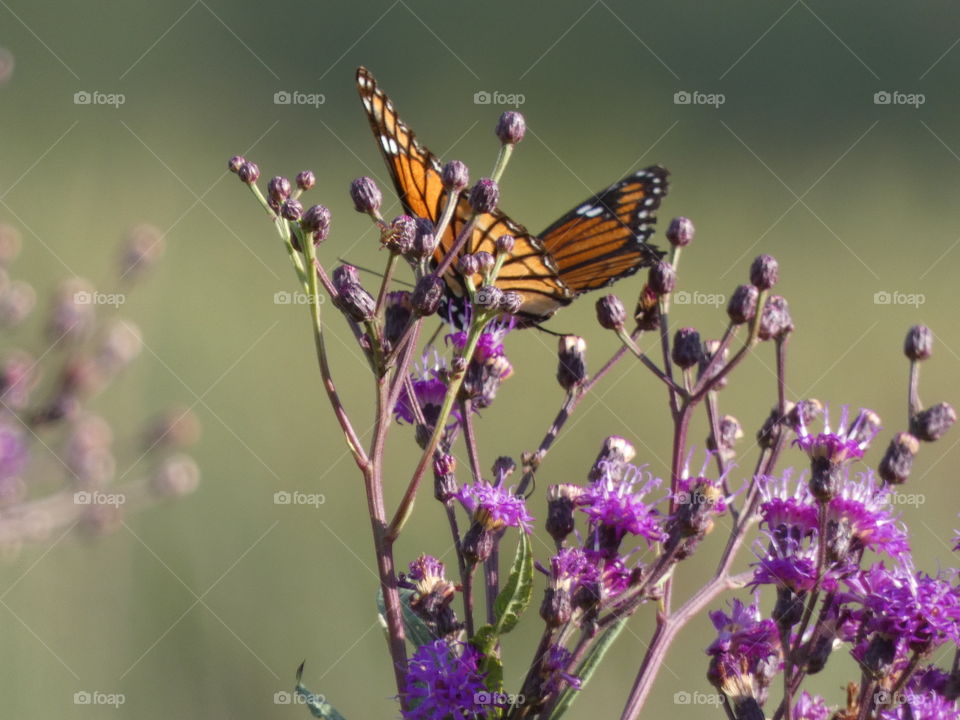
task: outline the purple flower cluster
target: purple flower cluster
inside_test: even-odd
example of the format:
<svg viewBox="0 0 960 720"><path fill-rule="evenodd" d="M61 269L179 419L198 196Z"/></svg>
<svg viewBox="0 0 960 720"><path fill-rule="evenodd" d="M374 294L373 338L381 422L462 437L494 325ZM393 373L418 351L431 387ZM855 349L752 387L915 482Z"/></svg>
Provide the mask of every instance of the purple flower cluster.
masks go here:
<svg viewBox="0 0 960 720"><path fill-rule="evenodd" d="M482 481L477 483L467 484L462 487L458 497L463 506L475 521L489 531L498 530L507 527L516 527L527 533L531 533L533 519L527 512L524 499L513 492L513 488L507 488Z"/></svg>
<svg viewBox="0 0 960 720"><path fill-rule="evenodd" d="M445 640L438 640L430 644L421 646L409 661L404 691L407 707L401 714L407 720L479 720L488 717L491 707L477 701L485 696L486 688L483 675L478 671L479 653L467 643L448 644Z"/></svg>
<svg viewBox="0 0 960 720"><path fill-rule="evenodd" d="M824 458L836 464L862 458L866 449L881 429L875 415L869 410L861 409L852 423L848 426L848 409L845 405L842 410L838 428L831 431L828 409L824 408L824 430L816 435L809 432L802 412L798 414L798 422L796 428L797 439L793 442L809 455L811 459Z"/></svg>
<svg viewBox="0 0 960 720"><path fill-rule="evenodd" d="M593 549L615 553L624 537L629 534L643 538L649 545L664 540L663 518L656 509L656 503L648 503L645 496L660 485L662 481L640 467L629 465L614 465L603 463L601 477L589 485L579 499L580 508L590 519Z"/></svg>

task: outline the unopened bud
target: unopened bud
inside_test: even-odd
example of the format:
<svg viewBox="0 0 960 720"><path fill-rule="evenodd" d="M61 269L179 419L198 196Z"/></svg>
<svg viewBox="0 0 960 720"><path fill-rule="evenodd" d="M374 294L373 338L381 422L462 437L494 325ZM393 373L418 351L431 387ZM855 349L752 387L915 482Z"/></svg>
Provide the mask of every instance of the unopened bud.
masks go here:
<svg viewBox="0 0 960 720"><path fill-rule="evenodd" d="M614 474L636 456L636 448L624 438L619 436L608 436L605 441L588 475L590 481L595 481L603 477L605 469L608 473Z"/></svg>
<svg viewBox="0 0 960 720"><path fill-rule="evenodd" d="M443 298L445 290L445 282L440 278L433 274L423 276L417 283L411 297L411 303L418 316L429 316L436 313Z"/></svg>
<svg viewBox="0 0 960 720"><path fill-rule="evenodd" d="M691 220L685 217L677 217L672 219L666 232L666 236L668 240L672 245L682 247L690 244L693 240L695 228Z"/></svg>
<svg viewBox="0 0 960 720"><path fill-rule="evenodd" d="M551 486L547 489L547 499L548 511L545 526L547 530L557 543L561 543L575 528L575 518L574 513L578 499L583 492L583 487L572 484L560 484Z"/></svg>
<svg viewBox="0 0 960 720"><path fill-rule="evenodd" d="M597 318L599 323L603 328L613 330L618 330L622 328L626 319L626 312L622 302L616 295L608 295L597 301L596 306Z"/></svg>
<svg viewBox="0 0 960 720"><path fill-rule="evenodd" d="M498 185L494 180L487 178L482 178L473 187L469 196L469 201L471 206L476 213L490 213L495 210L499 202L499 189Z"/></svg>
<svg viewBox="0 0 960 720"><path fill-rule="evenodd" d="M306 230L312 233L314 242L321 242L326 239L329 233L331 221L331 213L327 207L320 205L313 205L304 214L301 220L302 227Z"/></svg>
<svg viewBox="0 0 960 720"><path fill-rule="evenodd" d="M456 160L449 162L443 167L441 177L444 188L449 191L454 192L459 192L469 185L469 174L467 166L463 162Z"/></svg>
<svg viewBox="0 0 960 720"><path fill-rule="evenodd" d="M376 302L370 293L357 283L339 286L338 304L355 322L366 322L372 320L375 314Z"/></svg>
<svg viewBox="0 0 960 720"><path fill-rule="evenodd" d="M562 388L569 391L580 386L587 379L586 350L586 343L583 338L575 335L566 335L559 338L557 379Z"/></svg>
<svg viewBox="0 0 960 720"><path fill-rule="evenodd" d="M228 167L231 172L237 174L242 166L247 161L241 156L233 156L228 162Z"/></svg>
<svg viewBox="0 0 960 720"><path fill-rule="evenodd" d="M496 241L496 249L497 253L510 255L512 253L515 246L515 239L513 235L505 234L498 237Z"/></svg>
<svg viewBox="0 0 960 720"><path fill-rule="evenodd" d="M291 195L291 186L290 182L287 178L280 176L274 176L267 184L268 197L273 203L278 205Z"/></svg>
<svg viewBox="0 0 960 720"><path fill-rule="evenodd" d="M308 170L306 170L299 173L296 177L296 186L302 191L306 191L314 187L316 180L314 173Z"/></svg>
<svg viewBox="0 0 960 720"><path fill-rule="evenodd" d="M479 272L479 261L474 254L465 254L460 257L457 264L460 272L464 277L471 277Z"/></svg>
<svg viewBox="0 0 960 720"><path fill-rule="evenodd" d="M750 321L755 317L759 291L756 286L746 284L738 286L732 295L728 303L727 312L728 316L733 323L739 325Z"/></svg>
<svg viewBox="0 0 960 720"><path fill-rule="evenodd" d="M415 219L408 215L400 215L392 221L391 225L382 232L381 239L384 245L391 250L404 255L412 250L417 229L417 225Z"/></svg>
<svg viewBox="0 0 960 720"><path fill-rule="evenodd" d="M508 144L515 145L523 139L526 129L525 119L521 113L514 111L506 111L501 116L496 127L496 135L503 144Z"/></svg>
<svg viewBox="0 0 960 720"><path fill-rule="evenodd" d="M878 468L879 475L887 484L902 484L908 479L912 469L914 459L919 450L919 442L917 438L905 432L900 432L893 437L884 455Z"/></svg>
<svg viewBox="0 0 960 720"><path fill-rule="evenodd" d="M672 353L672 359L677 366L683 369L687 369L699 363L703 353L699 332L692 328L681 328L675 332Z"/></svg>
<svg viewBox="0 0 960 720"><path fill-rule="evenodd" d="M767 300L763 308L760 319L759 336L761 340L782 339L794 329L787 302L782 296L772 295Z"/></svg>
<svg viewBox="0 0 960 720"><path fill-rule="evenodd" d="M483 285L477 291L475 295L475 304L481 307L489 309L495 309L499 308L504 292L494 285Z"/></svg>
<svg viewBox="0 0 960 720"><path fill-rule="evenodd" d="M523 298L521 294L515 291L504 291L500 301L500 310L504 313L511 315L517 314L521 309L523 305Z"/></svg>
<svg viewBox="0 0 960 720"><path fill-rule="evenodd" d="M351 183L350 190L350 195L356 211L361 213L370 214L376 214L380 209L382 202L382 193L372 178L364 176L356 179Z"/></svg>
<svg viewBox="0 0 960 720"><path fill-rule="evenodd" d="M676 286L676 271L670 263L661 261L656 263L650 268L649 275L649 284L651 289L658 295L665 295L673 292Z"/></svg>
<svg viewBox="0 0 960 720"><path fill-rule="evenodd" d="M957 414L953 407L946 403L940 403L918 413L911 419L910 426L911 433L922 441L931 442L938 440L957 420Z"/></svg>
<svg viewBox="0 0 960 720"><path fill-rule="evenodd" d="M297 200L292 198L288 198L280 205L280 213L283 218L292 222L296 222L300 220L303 214L303 209L302 204Z"/></svg>
<svg viewBox="0 0 960 720"><path fill-rule="evenodd" d="M247 161L241 165L237 173L240 180L246 184L253 184L260 178L260 169L255 163Z"/></svg>
<svg viewBox="0 0 960 720"><path fill-rule="evenodd" d="M339 290L343 287L354 284L359 284L360 279L358 269L354 266L347 264L342 264L333 270L332 277L332 281L335 288Z"/></svg>
<svg viewBox="0 0 960 720"><path fill-rule="evenodd" d="M920 361L925 360L931 356L932 352L933 338L933 334L929 327L922 325L914 325L907 333L904 344L904 352L908 359L915 361Z"/></svg>
<svg viewBox="0 0 960 720"><path fill-rule="evenodd" d="M775 286L779 278L779 265L775 258L766 254L761 254L753 262L750 269L750 282L760 290L768 290Z"/></svg>

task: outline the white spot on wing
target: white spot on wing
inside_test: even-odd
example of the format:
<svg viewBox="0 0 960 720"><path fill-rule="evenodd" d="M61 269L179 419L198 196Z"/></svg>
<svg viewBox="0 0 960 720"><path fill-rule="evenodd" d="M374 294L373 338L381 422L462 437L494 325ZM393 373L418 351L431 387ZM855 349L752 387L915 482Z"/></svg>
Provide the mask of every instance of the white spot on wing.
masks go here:
<svg viewBox="0 0 960 720"><path fill-rule="evenodd" d="M591 218L596 217L604 211L603 207L598 205L592 205L588 203L576 209L576 214L585 217Z"/></svg>
<svg viewBox="0 0 960 720"><path fill-rule="evenodd" d="M396 141L392 138L385 136L381 136L380 140L382 145L385 152L391 155L396 155L399 151Z"/></svg>

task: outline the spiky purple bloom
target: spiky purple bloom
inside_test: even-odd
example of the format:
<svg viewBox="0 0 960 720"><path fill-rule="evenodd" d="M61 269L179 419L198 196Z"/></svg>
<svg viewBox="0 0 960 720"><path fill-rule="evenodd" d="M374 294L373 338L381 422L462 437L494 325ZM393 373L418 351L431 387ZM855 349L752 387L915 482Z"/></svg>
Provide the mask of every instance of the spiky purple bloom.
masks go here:
<svg viewBox="0 0 960 720"><path fill-rule="evenodd" d="M483 675L478 671L479 653L473 647L465 643L456 643L454 648L441 639L430 644L419 647L408 665L404 694L409 707L401 713L406 720L477 720L488 717L491 707L477 701L487 693Z"/></svg>
<svg viewBox="0 0 960 720"><path fill-rule="evenodd" d="M708 614L718 633L717 637L706 650L711 659L707 675L709 681L733 700L735 705L747 697L755 698L762 704L770 680L779 669L781 662L781 651L778 631L775 623L770 618L762 618L757 601L750 605L745 605L738 599L733 599L730 615L719 609Z"/></svg>
<svg viewBox="0 0 960 720"><path fill-rule="evenodd" d="M474 362L483 363L491 359L505 356L504 339L514 329L516 322L512 316L503 320L495 320L489 323L480 335L473 357ZM468 338L467 332L462 330L447 334L446 339L457 351L462 351L466 346ZM472 309L468 307L464 324L469 325L472 314Z"/></svg>
<svg viewBox="0 0 960 720"><path fill-rule="evenodd" d="M817 553L816 546L791 536L780 538L772 538L764 554L759 554L759 562L755 563L754 575L750 584L753 588L761 585L772 584L779 588L785 588L801 596L816 585L817 577ZM829 578L825 578L824 585L827 585Z"/></svg>
<svg viewBox="0 0 960 720"><path fill-rule="evenodd" d="M436 352L428 350L417 364L412 374L412 384L416 401L427 423L432 426L438 419L447 390L446 375L447 370L445 362ZM412 401L405 387L401 390L393 412L399 422L415 423ZM461 420L457 411L452 411L450 418L451 425Z"/></svg>
<svg viewBox="0 0 960 720"><path fill-rule="evenodd" d="M614 550L625 535L630 534L644 538L651 545L667 538L661 523L663 519L656 509L656 503L645 502L645 495L660 485L661 481L642 468L631 465L613 467L603 462L601 477L588 486L578 500L581 510L590 517L592 529L604 548Z"/></svg>
<svg viewBox="0 0 960 720"><path fill-rule="evenodd" d="M527 512L524 499L514 493L512 487L494 486L484 481L464 485L459 494L458 498L469 514L487 530L495 530L506 527L517 527L527 533L531 532L533 519Z"/></svg>
<svg viewBox="0 0 960 720"><path fill-rule="evenodd" d="M864 548L895 557L903 556L909 553L907 530L895 514L891 504L891 494L889 488L878 484L872 472L867 471L845 479L840 485L838 494L827 503L827 539L832 549L844 555L846 551L856 552Z"/></svg>
<svg viewBox="0 0 960 720"><path fill-rule="evenodd" d="M832 711L826 704L823 698L803 691L797 700L794 706L793 716L794 720L827 720L831 715Z"/></svg>
<svg viewBox="0 0 960 720"><path fill-rule="evenodd" d="M824 428L822 432L815 434L810 433L804 422L803 413L799 413L799 421L796 431L797 437L793 443L802 449L812 459L824 458L835 464L862 458L866 449L879 431L880 427L875 414L868 410L861 409L854 421L847 427L848 409L845 405L842 410L839 425L836 431L831 431L828 409L824 409Z"/></svg>
<svg viewBox="0 0 960 720"><path fill-rule="evenodd" d="M892 698L893 706L878 713L878 720L960 720L960 711L955 700L945 698L945 690L949 681L949 676L941 670L932 666L914 674L906 688Z"/></svg>
<svg viewBox="0 0 960 720"><path fill-rule="evenodd" d="M580 678L567 672L566 668L573 654L561 645L552 645L549 650L541 671L545 678L542 688L542 696L548 696L561 688L562 683L566 683L575 690L580 690L581 686Z"/></svg>
<svg viewBox="0 0 960 720"><path fill-rule="evenodd" d="M410 562L408 575L409 579L420 582L429 580L433 578L443 578L445 571L444 563L432 556L423 554L415 560Z"/></svg>

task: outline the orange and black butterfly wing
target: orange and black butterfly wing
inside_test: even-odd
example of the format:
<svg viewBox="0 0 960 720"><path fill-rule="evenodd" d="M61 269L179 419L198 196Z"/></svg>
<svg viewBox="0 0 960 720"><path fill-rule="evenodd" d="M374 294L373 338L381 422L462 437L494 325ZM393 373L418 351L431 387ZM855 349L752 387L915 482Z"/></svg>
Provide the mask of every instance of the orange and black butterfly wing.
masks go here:
<svg viewBox="0 0 960 720"><path fill-rule="evenodd" d="M441 177L441 165L439 159L420 143L413 132L399 117L392 102L378 86L374 77L365 67L357 69L357 87L379 147L389 170L399 198L406 212L412 215L437 221L442 207L444 192Z"/></svg>
<svg viewBox="0 0 960 720"><path fill-rule="evenodd" d="M668 171L660 166L651 166L627 177L583 202L539 234L540 241L555 263L559 278L575 295L606 286L651 264L662 256L663 252L647 242L653 232L656 219L654 214L668 190Z"/></svg>
<svg viewBox="0 0 960 720"><path fill-rule="evenodd" d="M399 117L393 103L378 86L372 74L362 66L357 72L357 86L372 128L401 202L408 213L437 222L445 202L446 192L442 186L440 160L417 140L414 133ZM498 210L492 213L482 214L476 219L473 236L467 246L473 252L484 250L493 253L495 240L503 234L513 235L516 241L514 254L502 269L497 284L501 289L519 291L525 299L520 313L533 320L546 319L561 305L570 302L573 296L560 280L552 259L541 243L522 226ZM443 237L439 241L434 260L438 263L452 248L458 235L471 215L471 209L465 193L461 193L453 218ZM457 297L463 297L466 289L453 264L444 278L451 293Z"/></svg>

